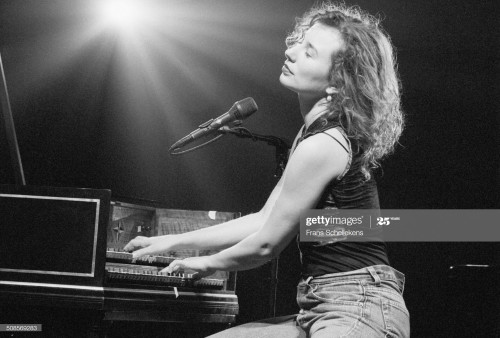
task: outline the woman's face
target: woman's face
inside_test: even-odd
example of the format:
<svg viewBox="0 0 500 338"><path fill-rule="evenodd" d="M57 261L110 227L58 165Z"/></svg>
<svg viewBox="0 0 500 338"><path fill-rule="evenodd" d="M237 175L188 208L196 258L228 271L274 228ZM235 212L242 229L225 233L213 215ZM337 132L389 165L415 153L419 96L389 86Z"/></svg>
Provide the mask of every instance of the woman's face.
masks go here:
<svg viewBox="0 0 500 338"><path fill-rule="evenodd" d="M298 93L301 97L312 99L319 99L326 96L325 91L329 84L329 77L330 73L332 56L339 52L343 47L343 43L340 32L335 28L318 23L316 23L308 29L302 41L299 42L287 49L285 53L286 57L285 63L282 69L282 73L280 77L280 81L283 86Z"/></svg>

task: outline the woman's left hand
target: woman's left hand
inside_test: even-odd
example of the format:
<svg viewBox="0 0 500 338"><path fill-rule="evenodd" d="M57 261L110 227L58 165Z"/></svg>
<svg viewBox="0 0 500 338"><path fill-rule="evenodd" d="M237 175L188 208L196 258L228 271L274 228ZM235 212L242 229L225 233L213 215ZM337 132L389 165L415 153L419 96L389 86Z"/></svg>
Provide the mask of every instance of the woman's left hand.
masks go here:
<svg viewBox="0 0 500 338"><path fill-rule="evenodd" d="M215 270L209 268L209 256L202 256L198 257L189 257L181 260L177 260L173 261L170 265L160 272L173 273L182 273L187 270L195 271L193 278L196 279L202 278L214 274Z"/></svg>

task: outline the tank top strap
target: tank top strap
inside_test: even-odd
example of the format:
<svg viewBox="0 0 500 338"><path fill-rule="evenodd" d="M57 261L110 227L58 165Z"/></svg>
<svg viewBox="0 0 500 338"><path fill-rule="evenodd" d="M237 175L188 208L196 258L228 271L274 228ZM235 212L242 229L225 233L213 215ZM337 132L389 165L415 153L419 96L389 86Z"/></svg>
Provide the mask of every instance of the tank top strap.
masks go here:
<svg viewBox="0 0 500 338"><path fill-rule="evenodd" d="M335 127L333 127L339 131L346 141L348 145L348 149L335 137L332 135L328 133L325 132L328 130L333 128L330 128L322 131L322 134L323 133L329 136L341 145L344 150L348 153L348 162L344 170L336 179L338 181L342 180L345 176L351 167L352 161L352 152L351 143L344 130L339 126Z"/></svg>
<svg viewBox="0 0 500 338"><path fill-rule="evenodd" d="M334 140L348 153L350 152L338 139L332 135L326 132L328 130L326 130L321 133L323 133L330 137ZM349 140L342 134L346 140L348 144L350 144ZM339 128L334 128L337 129L342 133L341 129Z"/></svg>

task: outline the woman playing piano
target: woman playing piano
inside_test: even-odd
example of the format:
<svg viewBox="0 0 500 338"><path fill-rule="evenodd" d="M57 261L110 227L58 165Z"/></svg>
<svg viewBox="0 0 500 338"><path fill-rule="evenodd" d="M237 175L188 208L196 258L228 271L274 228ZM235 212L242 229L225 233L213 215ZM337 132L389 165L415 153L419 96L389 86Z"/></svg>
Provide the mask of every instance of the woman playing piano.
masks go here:
<svg viewBox="0 0 500 338"><path fill-rule="evenodd" d="M327 3L313 8L297 21L294 31L286 39L287 49L280 79L282 85L297 93L304 125L295 139L285 172L260 211L229 222L188 233L149 238L137 237L124 247L136 257L185 248L198 249L223 249L212 256L194 257L174 261L165 271L172 272L188 269L197 271L200 276L206 276L217 270L246 270L262 265L278 255L298 234L300 216L310 209L379 209L377 189L372 172L381 158L392 151L402 131L403 115L400 106L399 82L390 41L375 18L358 9ZM404 275L389 266L385 244L381 241L339 241L323 243L299 243L302 265L302 275L298 287L297 301L301 311L290 321L278 319L242 325L220 333L215 337L348 337L409 337L409 315L403 299Z"/></svg>

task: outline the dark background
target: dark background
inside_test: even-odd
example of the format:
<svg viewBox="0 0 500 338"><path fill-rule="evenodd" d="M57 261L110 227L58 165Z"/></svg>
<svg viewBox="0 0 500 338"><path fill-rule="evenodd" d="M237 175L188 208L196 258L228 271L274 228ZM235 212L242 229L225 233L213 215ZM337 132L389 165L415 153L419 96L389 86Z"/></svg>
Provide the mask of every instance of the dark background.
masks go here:
<svg viewBox="0 0 500 338"><path fill-rule="evenodd" d="M292 140L302 123L295 95L280 86L278 79L284 58L284 37L293 28L294 18L310 7L312 1L164 1L174 14L179 7L184 15L179 19L165 19L167 33L138 35L139 47L133 50L120 35L103 30L90 38L84 34L93 23L90 1L6 0L0 2L0 45L27 183L33 185L65 186L111 189L114 196L157 201L170 208L200 210L240 211L244 214L259 210L276 182L274 148L267 145L228 136L207 147L180 157L171 157L168 153L169 146L205 121L226 112L235 101L251 95L259 105L259 112L245 122L245 126L256 133L269 134ZM395 44L403 89L403 107L406 114L406 128L395 153L383 162L383 171L377 172L381 205L385 209L470 209L499 208L500 157L498 64L499 54L498 1L392 1L348 1L384 18L383 25ZM464 264L499 265L499 243L389 243L392 264L407 275L405 296L412 318L412 337L476 335L493 336L493 322L498 321L498 276L487 270L465 268L451 276L449 266ZM267 315L267 281L269 265L254 271L240 274L241 323ZM294 296L298 264L296 251L291 245L282 255L280 262L277 314L296 312ZM2 128L0 148L0 183L14 183L8 150Z"/></svg>

